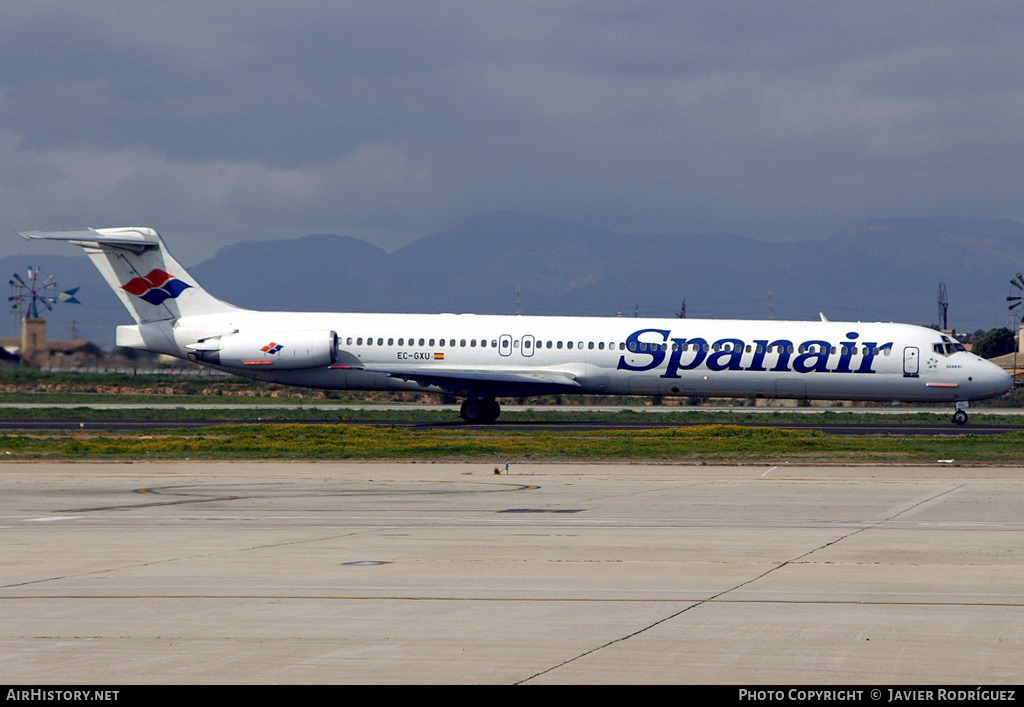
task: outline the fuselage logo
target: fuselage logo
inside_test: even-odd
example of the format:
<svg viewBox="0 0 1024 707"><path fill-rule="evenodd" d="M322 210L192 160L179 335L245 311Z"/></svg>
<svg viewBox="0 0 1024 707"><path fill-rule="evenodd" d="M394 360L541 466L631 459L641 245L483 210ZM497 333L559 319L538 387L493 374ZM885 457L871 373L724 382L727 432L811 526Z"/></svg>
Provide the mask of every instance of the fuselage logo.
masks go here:
<svg viewBox="0 0 1024 707"><path fill-rule="evenodd" d="M837 343L823 340L811 340L798 343L787 339L756 339L751 341L735 338L712 340L701 337L672 337L670 331L658 329L641 329L630 334L626 342L628 353L619 357L617 370L644 372L665 367L660 378L681 378L680 372L700 368L715 371L736 371L812 373L846 373L871 374L876 372L874 365L877 357L891 354L895 342L862 341L856 331L846 333L846 339Z"/></svg>
<svg viewBox="0 0 1024 707"><path fill-rule="evenodd" d="M146 276L133 278L121 288L152 305L158 305L169 299L177 298L182 292L192 286L160 269L153 269Z"/></svg>
<svg viewBox="0 0 1024 707"><path fill-rule="evenodd" d="M271 355L278 353L284 346L275 342L270 342L269 344L261 348L261 351Z"/></svg>

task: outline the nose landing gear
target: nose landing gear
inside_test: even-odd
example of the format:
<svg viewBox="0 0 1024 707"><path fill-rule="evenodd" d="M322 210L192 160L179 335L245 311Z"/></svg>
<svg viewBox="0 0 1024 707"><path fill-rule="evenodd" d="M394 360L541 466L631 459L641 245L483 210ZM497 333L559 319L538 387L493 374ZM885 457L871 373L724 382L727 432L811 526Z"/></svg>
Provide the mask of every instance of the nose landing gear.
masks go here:
<svg viewBox="0 0 1024 707"><path fill-rule="evenodd" d="M952 423L959 425L963 425L967 423L968 419L968 414L966 410L969 403L965 401L956 403L956 409L952 417Z"/></svg>

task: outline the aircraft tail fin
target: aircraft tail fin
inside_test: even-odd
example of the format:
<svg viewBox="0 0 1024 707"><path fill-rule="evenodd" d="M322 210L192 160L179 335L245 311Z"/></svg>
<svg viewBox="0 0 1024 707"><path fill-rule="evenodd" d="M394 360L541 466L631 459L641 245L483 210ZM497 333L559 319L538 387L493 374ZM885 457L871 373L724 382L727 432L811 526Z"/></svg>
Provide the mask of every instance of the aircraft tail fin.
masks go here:
<svg viewBox="0 0 1024 707"><path fill-rule="evenodd" d="M53 232L33 231L20 233L27 239L63 240L82 247L138 324L176 319L186 316L237 311L234 306L217 299L205 291L169 253L158 233L151 228L127 227Z"/></svg>

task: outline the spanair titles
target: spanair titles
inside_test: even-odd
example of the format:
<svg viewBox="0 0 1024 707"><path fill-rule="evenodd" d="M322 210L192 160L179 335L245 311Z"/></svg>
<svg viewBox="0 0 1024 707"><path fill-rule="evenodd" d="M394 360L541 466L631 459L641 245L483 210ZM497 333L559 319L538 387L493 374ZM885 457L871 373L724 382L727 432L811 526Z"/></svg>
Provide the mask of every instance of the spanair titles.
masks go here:
<svg viewBox="0 0 1024 707"><path fill-rule="evenodd" d="M663 367L662 378L678 378L686 371L703 367L712 371L763 371L806 373L875 373L874 363L877 356L891 353L893 342L859 342L859 334L853 331L846 333L846 340L836 343L820 339L811 339L797 343L785 338L745 340L733 337L719 338L712 341L704 337L673 337L668 329L641 329L630 334L626 341L627 354L620 355L617 370L641 372L656 370Z"/></svg>

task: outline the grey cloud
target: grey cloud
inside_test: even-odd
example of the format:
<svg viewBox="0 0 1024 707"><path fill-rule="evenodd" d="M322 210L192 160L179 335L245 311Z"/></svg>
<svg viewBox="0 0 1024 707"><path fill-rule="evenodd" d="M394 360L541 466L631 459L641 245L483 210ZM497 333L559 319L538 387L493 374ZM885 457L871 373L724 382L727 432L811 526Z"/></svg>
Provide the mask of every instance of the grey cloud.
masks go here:
<svg viewBox="0 0 1024 707"><path fill-rule="evenodd" d="M335 230L393 245L480 211L508 208L589 222L627 232L713 230L776 238L827 236L874 216L943 214L1020 218L1023 70L1017 58L1022 32L1018 3L906 2L821 3L802 0L727 2L309 2L141 3L48 1L6 3L0 15L0 148L0 225L7 229L81 224L94 217L136 221L186 232L196 256L228 241Z"/></svg>

